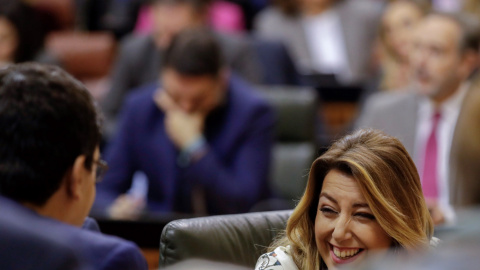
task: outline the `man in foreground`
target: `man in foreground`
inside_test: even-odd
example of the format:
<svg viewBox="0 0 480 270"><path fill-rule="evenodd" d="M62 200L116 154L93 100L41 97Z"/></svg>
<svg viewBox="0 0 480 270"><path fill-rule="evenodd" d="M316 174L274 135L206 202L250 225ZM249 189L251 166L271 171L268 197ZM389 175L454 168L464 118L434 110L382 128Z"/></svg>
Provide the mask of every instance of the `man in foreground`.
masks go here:
<svg viewBox="0 0 480 270"><path fill-rule="evenodd" d="M132 243L118 238L78 228L83 224L95 198L95 184L99 172L106 167L100 156L99 150L100 132L97 113L90 95L84 86L60 68L29 63L16 65L0 70L0 195L6 197L9 203L2 204L3 208L12 203L18 211L64 238L66 242L82 252L82 259L94 269L147 269L146 263L138 248Z"/></svg>

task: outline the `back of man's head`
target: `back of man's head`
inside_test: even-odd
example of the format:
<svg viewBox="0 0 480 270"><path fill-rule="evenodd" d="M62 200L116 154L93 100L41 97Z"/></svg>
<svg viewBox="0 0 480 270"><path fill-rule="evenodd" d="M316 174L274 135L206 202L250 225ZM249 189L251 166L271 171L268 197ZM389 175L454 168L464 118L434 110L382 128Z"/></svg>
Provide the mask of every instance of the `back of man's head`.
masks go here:
<svg viewBox="0 0 480 270"><path fill-rule="evenodd" d="M175 36L170 45L166 50L164 54L162 69L173 69L180 74L190 76L201 76L203 75L218 76L224 65L224 57L221 48L212 32L205 28L196 28L192 29L186 29Z"/></svg>
<svg viewBox="0 0 480 270"><path fill-rule="evenodd" d="M85 156L84 166L88 169L92 168L94 152L100 142L100 132L96 109L93 103L91 96L83 85L64 71L57 67L28 63L9 66L0 72L0 194L22 203L27 203L41 207L59 188L66 173L73 165L77 157L81 155Z"/></svg>

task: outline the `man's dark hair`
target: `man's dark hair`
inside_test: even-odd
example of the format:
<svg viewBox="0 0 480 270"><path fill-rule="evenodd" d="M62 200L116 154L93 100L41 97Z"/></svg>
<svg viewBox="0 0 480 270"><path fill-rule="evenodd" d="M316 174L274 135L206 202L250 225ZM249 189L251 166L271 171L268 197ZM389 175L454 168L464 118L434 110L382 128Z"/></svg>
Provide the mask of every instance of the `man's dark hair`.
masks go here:
<svg viewBox="0 0 480 270"><path fill-rule="evenodd" d="M212 32L205 28L195 28L193 29L188 29L181 32L174 37L169 47L165 50L163 58L163 68L170 68L181 74L193 76L206 75L217 76L222 68L224 64L223 54L221 48Z"/></svg>
<svg viewBox="0 0 480 270"><path fill-rule="evenodd" d="M8 66L0 71L0 194L20 202L26 202L41 206L58 190L66 172L72 167L77 157L81 155L86 155L85 168L92 169L94 151L99 143L101 137L97 112L91 96L85 87L78 81L58 67L29 63Z"/></svg>

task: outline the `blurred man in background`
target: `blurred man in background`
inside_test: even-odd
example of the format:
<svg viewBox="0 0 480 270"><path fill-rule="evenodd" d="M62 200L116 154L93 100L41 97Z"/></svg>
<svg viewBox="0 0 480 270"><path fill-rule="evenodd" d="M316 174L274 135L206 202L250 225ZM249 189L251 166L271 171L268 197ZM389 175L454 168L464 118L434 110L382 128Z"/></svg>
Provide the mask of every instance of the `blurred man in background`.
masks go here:
<svg viewBox="0 0 480 270"><path fill-rule="evenodd" d="M161 73L161 85L154 83L137 90L129 98L123 111L118 133L107 150L107 159L111 168L100 185L96 205L100 209L107 210L110 216L117 218L136 218L144 204L132 195L125 195L132 182L132 177L140 171L148 180L147 210L153 212L174 212L204 214L221 214L247 212L259 199L267 197L267 182L273 138L274 121L271 109L265 101L257 96L249 85L228 72L219 45L211 32L204 29L191 29L183 32L174 38L164 55Z"/></svg>
<svg viewBox="0 0 480 270"><path fill-rule="evenodd" d="M118 114L126 96L131 90L145 84L157 81L163 55L162 51L168 47L174 35L184 29L207 25L208 9L211 1L207 0L154 0L152 10L154 23L152 34L144 36L132 36L125 38L121 45L120 51L112 75L112 85L102 104L102 108L106 117L106 136L110 137L115 131L115 125ZM245 79L253 83L259 83L261 78L261 71L253 50L247 41L239 37L218 33L214 35L220 44L226 60L232 70Z"/></svg>
<svg viewBox="0 0 480 270"><path fill-rule="evenodd" d="M449 162L451 143L457 120L464 98L470 87L472 74L478 66L478 57L480 28L476 19L465 15L431 14L421 21L415 32L410 59L412 76L411 85L405 93L384 93L373 96L367 101L364 111L359 120L358 126L378 128L401 139L407 149L414 158L421 177L424 194L431 210L432 216L436 224L454 220L454 213L450 201L452 188L456 184L448 179L449 171Z"/></svg>

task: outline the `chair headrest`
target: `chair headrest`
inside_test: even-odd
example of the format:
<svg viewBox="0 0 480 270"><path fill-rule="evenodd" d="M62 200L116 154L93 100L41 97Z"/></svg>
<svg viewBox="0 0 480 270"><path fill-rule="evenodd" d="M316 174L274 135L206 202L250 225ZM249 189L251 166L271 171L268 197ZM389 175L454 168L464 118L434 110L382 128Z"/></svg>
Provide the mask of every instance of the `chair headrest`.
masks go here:
<svg viewBox="0 0 480 270"><path fill-rule="evenodd" d="M253 268L259 256L264 253L277 234L285 229L286 222L291 213L291 209L286 211L277 211L215 216L187 219L178 220L170 222L163 230L160 242L160 266L164 267L186 259L199 258L209 260L218 261L247 266Z"/></svg>

